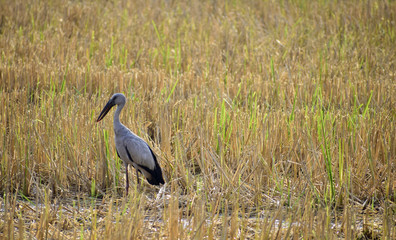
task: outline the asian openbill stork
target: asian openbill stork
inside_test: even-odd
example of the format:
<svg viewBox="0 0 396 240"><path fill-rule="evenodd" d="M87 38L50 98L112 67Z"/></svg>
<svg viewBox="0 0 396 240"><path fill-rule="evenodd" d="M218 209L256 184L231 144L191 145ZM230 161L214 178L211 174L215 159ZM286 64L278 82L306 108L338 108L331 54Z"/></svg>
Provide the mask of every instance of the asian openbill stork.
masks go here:
<svg viewBox="0 0 396 240"><path fill-rule="evenodd" d="M117 108L115 112L113 124L115 135L115 144L118 157L121 158L124 163L126 170L126 194L128 194L129 185L128 170L128 165L132 165L136 169L137 183L140 184L138 174L140 171L146 178L149 183L153 185L165 184L162 174L162 172L155 155L147 143L122 124L119 119L120 113L126 102L126 97L120 93L116 93L109 100L98 117L97 122L101 121L113 106L117 105Z"/></svg>

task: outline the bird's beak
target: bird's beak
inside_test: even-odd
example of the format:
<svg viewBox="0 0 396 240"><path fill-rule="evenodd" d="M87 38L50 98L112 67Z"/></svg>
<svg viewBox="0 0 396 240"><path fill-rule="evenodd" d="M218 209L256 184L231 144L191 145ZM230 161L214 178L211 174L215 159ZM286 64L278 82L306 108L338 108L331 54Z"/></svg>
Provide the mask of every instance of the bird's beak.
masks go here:
<svg viewBox="0 0 396 240"><path fill-rule="evenodd" d="M97 121L98 122L102 120L113 106L115 105L113 101L111 100L109 100L103 109L98 118Z"/></svg>

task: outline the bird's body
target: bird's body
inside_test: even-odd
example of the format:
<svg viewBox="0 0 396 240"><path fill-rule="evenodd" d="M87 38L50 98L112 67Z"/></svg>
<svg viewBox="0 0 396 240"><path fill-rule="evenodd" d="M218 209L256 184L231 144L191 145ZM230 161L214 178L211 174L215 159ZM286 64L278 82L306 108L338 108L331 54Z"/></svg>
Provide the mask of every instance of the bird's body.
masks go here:
<svg viewBox="0 0 396 240"><path fill-rule="evenodd" d="M126 102L124 94L116 93L111 98L103 109L97 121L101 121L104 117L114 105L117 105L117 110L115 111L113 124L115 135L115 143L118 157L122 159L126 168L126 192L128 193L129 184L128 173L128 165L132 165L136 170L137 180L139 183L138 172L142 173L150 184L155 185L164 184L164 180L162 174L162 172L155 155L149 146L145 141L135 134L120 122L119 117L120 113Z"/></svg>

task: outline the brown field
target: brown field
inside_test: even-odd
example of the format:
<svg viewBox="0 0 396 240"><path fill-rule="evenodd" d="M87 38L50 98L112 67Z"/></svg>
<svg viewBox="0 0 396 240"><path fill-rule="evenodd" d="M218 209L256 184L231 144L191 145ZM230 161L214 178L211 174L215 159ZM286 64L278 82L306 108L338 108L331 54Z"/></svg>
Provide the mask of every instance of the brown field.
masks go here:
<svg viewBox="0 0 396 240"><path fill-rule="evenodd" d="M313 1L237 0L189 1L119 0L76 1L0 0L0 239L326 239L396 239L396 1ZM162 188L149 185L145 179L137 186L135 172L131 169L131 193L125 197L125 169L115 150L112 116L114 109L100 124L95 121L107 100L116 92L123 92L129 99L121 115L121 121L149 143L158 158L167 182Z"/></svg>

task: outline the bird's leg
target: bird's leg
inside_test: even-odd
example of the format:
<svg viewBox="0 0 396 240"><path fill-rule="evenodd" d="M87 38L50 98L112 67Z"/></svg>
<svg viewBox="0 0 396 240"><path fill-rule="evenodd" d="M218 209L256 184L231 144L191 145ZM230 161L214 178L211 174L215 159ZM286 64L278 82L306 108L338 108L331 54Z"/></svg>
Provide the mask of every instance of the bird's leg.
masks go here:
<svg viewBox="0 0 396 240"><path fill-rule="evenodd" d="M137 168L136 167L136 172L137 182L139 186L140 184L139 175L138 174L139 172Z"/></svg>
<svg viewBox="0 0 396 240"><path fill-rule="evenodd" d="M126 195L128 195L129 185L128 170L128 165L129 164L125 163L126 173Z"/></svg>

